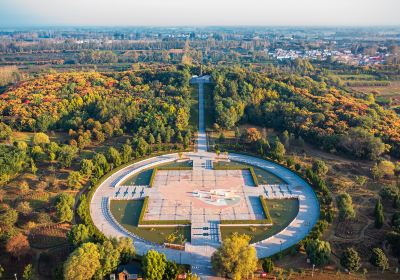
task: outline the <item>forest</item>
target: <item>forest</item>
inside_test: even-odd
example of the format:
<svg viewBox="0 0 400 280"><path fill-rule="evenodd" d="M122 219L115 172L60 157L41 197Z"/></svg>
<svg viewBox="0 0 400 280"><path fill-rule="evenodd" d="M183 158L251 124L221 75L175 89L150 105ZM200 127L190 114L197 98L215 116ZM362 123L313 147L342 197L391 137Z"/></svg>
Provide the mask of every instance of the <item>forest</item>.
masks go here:
<svg viewBox="0 0 400 280"><path fill-rule="evenodd" d="M215 114L215 123L222 128L231 129L241 123L247 123L275 129L282 132L286 130L324 150L334 153L350 154L359 158L370 159L375 159L384 154L388 153L396 157L400 157L400 119L394 111L386 109L376 103L373 95L355 96L333 85L334 81L323 75L313 77L296 74L267 73L251 71L244 68L237 67L214 70L211 74L215 83L213 91L213 99Z"/></svg>
<svg viewBox="0 0 400 280"><path fill-rule="evenodd" d="M184 65L135 64L127 71L50 71L28 75L13 67L4 70L4 79L9 81L0 98L0 241L3 250L0 255L1 264L8 274L13 260L19 259L19 272L32 271L33 252L40 252L36 271L41 277L75 279L75 258L93 261L93 279L101 279L116 269L119 264L135 259L133 245L127 240L108 240L92 223L88 209L92 192L104 177L130 163L158 154L193 150L196 130L192 117L197 113L190 78L201 70L199 65L191 65L189 57ZM366 221L366 216L375 221L365 230L375 237L387 240L393 256L399 257L398 209L400 205L400 196L396 183L400 174L400 165L395 163L400 154L400 118L394 111L378 102L374 94L351 91L341 79L314 63L304 60L296 60L279 66L202 66L203 73L211 76L212 83L206 87L208 135L212 148L219 154L226 151L248 152L286 166L309 181L319 198L321 209L320 220L305 241L292 249L298 252L306 250L315 251L312 246L329 247L329 242L320 240L324 233L339 225ZM116 60L112 54L86 50L80 57L82 62L99 63ZM359 78L369 75L384 75L381 70L357 68ZM361 210L354 205L363 201L360 197L365 192L373 199L362 205L370 208ZM347 254L354 253L342 250L343 242L332 243L332 251ZM374 238L371 247L381 247ZM351 72L355 67L346 67L344 71ZM278 255L274 261L278 262L284 256ZM324 259L324 264L329 262L329 256ZM358 246L356 254L363 252ZM53 267L50 272L44 267ZM114 252L111 257L107 250Z"/></svg>

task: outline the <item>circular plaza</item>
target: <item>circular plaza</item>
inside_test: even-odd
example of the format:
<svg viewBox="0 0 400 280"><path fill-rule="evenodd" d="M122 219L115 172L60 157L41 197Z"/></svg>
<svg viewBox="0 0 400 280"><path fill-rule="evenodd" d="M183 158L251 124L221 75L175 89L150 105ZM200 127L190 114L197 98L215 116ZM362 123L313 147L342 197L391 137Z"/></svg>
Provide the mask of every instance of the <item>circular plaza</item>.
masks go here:
<svg viewBox="0 0 400 280"><path fill-rule="evenodd" d="M114 173L103 181L94 192L90 204L90 212L94 225L108 237L128 237L132 238L138 254L144 254L151 249L155 249L165 254L168 259L179 263L191 265L193 272L203 276L212 274L210 258L225 237L235 232L248 234L251 238L251 245L255 247L259 258L271 256L296 244L306 237L319 218L319 204L316 196L310 185L292 171L278 164L252 156L232 153L228 155L220 156L207 151L207 141L204 124L204 105L203 86L204 80L199 80L199 130L197 136L197 151L183 154L170 154L153 157L132 164Z"/></svg>

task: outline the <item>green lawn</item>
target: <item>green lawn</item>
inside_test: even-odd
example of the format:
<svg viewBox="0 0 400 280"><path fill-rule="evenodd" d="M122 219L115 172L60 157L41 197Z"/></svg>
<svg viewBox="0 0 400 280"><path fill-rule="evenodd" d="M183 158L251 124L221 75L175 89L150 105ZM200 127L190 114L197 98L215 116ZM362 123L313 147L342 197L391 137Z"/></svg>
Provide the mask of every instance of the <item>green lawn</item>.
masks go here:
<svg viewBox="0 0 400 280"><path fill-rule="evenodd" d="M239 170L239 168L253 167L253 169L257 177L259 185L260 184L285 184L285 181L279 177L270 172L258 167L250 165L243 164L239 162L232 161L230 162L219 162L214 165L225 166L237 166Z"/></svg>
<svg viewBox="0 0 400 280"><path fill-rule="evenodd" d="M142 228L137 227L140 214L141 210L143 206L143 200L112 200L110 204L110 208L111 212L114 217L124 228L142 238L154 243L163 244L165 240L170 234L174 234L175 236L182 235L186 240L190 242L190 226L182 227L172 227L146 228Z"/></svg>
<svg viewBox="0 0 400 280"><path fill-rule="evenodd" d="M266 200L271 217L273 222L272 226L265 227L261 226L260 227L238 226L231 227L225 226L221 226L221 235L223 239L232 234L236 232L240 234L248 234L251 238L251 244L265 239L279 232L287 226L296 216L299 208L299 204L297 199L276 199L274 200Z"/></svg>
<svg viewBox="0 0 400 280"><path fill-rule="evenodd" d="M150 181L154 168L150 168L133 175L129 177L124 181L123 181L122 185L149 185ZM194 166L192 161L185 161L183 162L174 162L161 165L157 166L161 169L171 169L183 167L190 167Z"/></svg>
<svg viewBox="0 0 400 280"><path fill-rule="evenodd" d="M127 178L126 180L122 182L122 185L143 185L147 185L150 183L150 179L153 172L154 168L150 168L152 169L147 169L132 176Z"/></svg>

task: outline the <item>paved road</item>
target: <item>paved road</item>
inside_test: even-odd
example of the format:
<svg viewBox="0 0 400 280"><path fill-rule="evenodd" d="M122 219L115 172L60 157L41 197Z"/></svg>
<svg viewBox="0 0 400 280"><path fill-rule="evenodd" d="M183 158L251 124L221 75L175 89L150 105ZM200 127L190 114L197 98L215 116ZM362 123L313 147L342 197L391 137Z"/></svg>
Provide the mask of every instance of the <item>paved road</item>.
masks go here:
<svg viewBox="0 0 400 280"><path fill-rule="evenodd" d="M207 152L207 142L205 125L204 106L204 84L205 83L201 82L197 85L199 85L199 127L197 143L197 151L198 153L202 153Z"/></svg>
<svg viewBox="0 0 400 280"><path fill-rule="evenodd" d="M165 254L169 260L191 265L194 271L204 279L212 273L210 259L218 244L208 242L204 245L200 242L194 242L185 246L185 251L180 251L164 248L162 246L145 241L129 232L119 225L112 216L109 209L109 198L115 197L120 187L121 182L133 174L153 166L172 161L178 158L177 153L155 157L138 162L118 171L104 181L98 188L93 196L90 207L90 213L96 227L109 237L129 237L133 239L136 250L140 254L144 254L151 249L155 249ZM299 198L299 212L295 219L284 229L277 234L267 239L254 244L259 258L270 256L299 242L305 237L318 220L319 214L319 205L315 194L307 183L293 172L277 164L253 157L239 154L230 154L229 159L242 162L257 166L277 175L288 183L288 189ZM204 91L203 82L199 82L199 121L198 148L197 152L187 154L194 162L194 168L207 168L207 161L214 159L216 154L207 153L207 145L204 118ZM144 194L152 190L143 190ZM126 189L122 188L122 192Z"/></svg>

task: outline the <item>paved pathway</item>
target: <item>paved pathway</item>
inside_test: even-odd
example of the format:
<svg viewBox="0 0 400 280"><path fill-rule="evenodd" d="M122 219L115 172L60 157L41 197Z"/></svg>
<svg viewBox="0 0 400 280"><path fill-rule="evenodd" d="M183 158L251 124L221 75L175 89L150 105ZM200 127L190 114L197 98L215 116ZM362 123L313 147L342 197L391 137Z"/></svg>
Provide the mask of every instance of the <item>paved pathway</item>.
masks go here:
<svg viewBox="0 0 400 280"><path fill-rule="evenodd" d="M122 182L135 173L160 164L175 161L178 157L177 153L155 157L138 162L118 171L104 181L95 192L91 200L90 213L94 223L106 236L115 237L129 237L133 239L138 254L144 254L151 249L155 249L165 254L169 260L191 265L193 273L199 274L203 280L212 274L210 257L219 245L220 240L219 225L219 219L215 220L195 218L192 217L192 242L185 245L185 251L172 250L146 241L124 229L112 216L109 209L109 199L135 199L147 196L156 196L155 189L144 186L122 186ZM250 197L262 195L268 198L288 198L293 196L299 198L299 211L297 216L287 227L277 234L265 240L252 244L256 249L259 258L270 256L299 242L305 237L317 221L319 214L319 205L315 194L309 185L294 173L279 165L254 157L237 154L230 154L228 159L257 166L277 175L286 181L288 185L268 185L243 188L244 194L249 205L251 204ZM212 160L215 159L215 154L207 152L207 144L204 119L204 92L203 85L206 80L199 80L199 128L197 146L197 152L186 154L194 163L194 172L204 172L212 167ZM253 214L255 219L260 218Z"/></svg>

